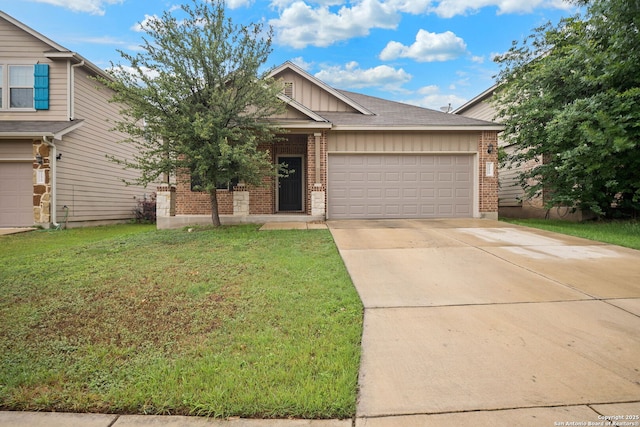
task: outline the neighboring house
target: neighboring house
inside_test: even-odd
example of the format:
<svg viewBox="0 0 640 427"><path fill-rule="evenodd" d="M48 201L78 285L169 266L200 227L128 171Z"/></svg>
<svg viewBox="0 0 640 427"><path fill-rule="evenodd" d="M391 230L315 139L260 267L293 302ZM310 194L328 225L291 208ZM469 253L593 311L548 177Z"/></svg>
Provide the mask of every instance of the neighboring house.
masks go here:
<svg viewBox="0 0 640 427"><path fill-rule="evenodd" d="M540 164L543 159L538 157L538 161L531 160L521 165L514 165L507 163L499 168L499 185L498 196L499 216L514 218L558 218L576 220L582 220L582 213L572 213L569 208L559 207L548 209L544 207L544 189L539 196L531 198L526 195L519 178L521 173ZM498 85L494 85L452 112L457 115L487 121L496 122L497 111L491 102ZM516 148L499 138L498 144L507 156L514 154Z"/></svg>
<svg viewBox="0 0 640 427"><path fill-rule="evenodd" d="M144 197L145 188L126 186L122 180L133 180L136 175L107 160L106 154L129 159L133 154L127 145L117 144L125 137L109 131L118 115L118 106L108 103L111 92L92 77L110 78L105 72L76 53L70 51L4 13L0 11L0 227L35 226L49 227L64 221L70 226L99 224L127 220L136 206L136 198Z"/></svg>
<svg viewBox="0 0 640 427"><path fill-rule="evenodd" d="M284 92L279 98L287 104L286 114L273 118L286 132L283 141L261 148L269 151L274 163L285 163L296 172L284 178L272 177L265 179L264 186L247 188L240 183L231 188L218 190L219 205L222 222L252 222L288 220L415 218L497 218L497 132L503 128L493 123L417 107L333 88L291 63L287 62L272 71L271 76L284 82ZM201 223L210 223L210 204L206 193L196 191L186 179L178 179L175 187L161 186L158 193L158 228L169 228Z"/></svg>

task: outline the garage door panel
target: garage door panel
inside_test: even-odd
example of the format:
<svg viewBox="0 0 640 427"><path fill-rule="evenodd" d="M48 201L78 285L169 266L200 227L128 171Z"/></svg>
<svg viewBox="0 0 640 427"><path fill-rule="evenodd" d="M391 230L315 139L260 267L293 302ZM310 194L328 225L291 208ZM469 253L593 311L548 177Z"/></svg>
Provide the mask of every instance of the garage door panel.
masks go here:
<svg viewBox="0 0 640 427"><path fill-rule="evenodd" d="M0 163L0 226L6 227L23 226L29 226L33 225L33 167L31 163L26 163L17 162L13 163Z"/></svg>
<svg viewBox="0 0 640 427"><path fill-rule="evenodd" d="M328 213L330 218L424 218L447 217L471 217L473 201L473 157L468 155L400 155L386 154L382 155L362 154L329 154L328 196Z"/></svg>

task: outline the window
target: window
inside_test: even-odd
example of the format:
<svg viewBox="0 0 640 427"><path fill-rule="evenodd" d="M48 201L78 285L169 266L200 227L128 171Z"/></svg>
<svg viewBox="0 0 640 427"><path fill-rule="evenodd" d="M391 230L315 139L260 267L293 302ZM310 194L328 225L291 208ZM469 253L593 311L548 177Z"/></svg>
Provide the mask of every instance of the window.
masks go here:
<svg viewBox="0 0 640 427"><path fill-rule="evenodd" d="M21 65L14 65L4 64L0 66L0 109L39 110L49 110L49 64Z"/></svg>
<svg viewBox="0 0 640 427"><path fill-rule="evenodd" d="M33 66L9 66L9 108L34 108L34 75Z"/></svg>
<svg viewBox="0 0 640 427"><path fill-rule="evenodd" d="M190 182L191 184L191 192L200 192L204 191L202 181L197 175L192 173ZM216 189L221 190L233 190L234 187L238 185L239 181L236 177L229 182L220 182L216 184Z"/></svg>

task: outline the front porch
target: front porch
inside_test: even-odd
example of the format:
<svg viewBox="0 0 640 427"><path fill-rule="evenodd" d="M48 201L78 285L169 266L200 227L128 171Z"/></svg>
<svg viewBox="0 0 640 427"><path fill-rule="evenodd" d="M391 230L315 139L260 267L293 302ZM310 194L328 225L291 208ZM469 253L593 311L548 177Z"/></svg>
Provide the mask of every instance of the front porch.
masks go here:
<svg viewBox="0 0 640 427"><path fill-rule="evenodd" d="M314 132L310 133L285 135L277 144L266 146L258 146L260 150L269 151L273 164L286 164L292 172L286 176L271 176L265 177L261 186L246 186L241 183L232 187L217 189L220 220L224 224L282 222L299 222L304 223L322 221L326 218L326 132ZM157 229L179 228L194 225L211 225L211 206L208 193L200 191L193 187L189 176L179 176L176 184L159 186L157 190Z"/></svg>

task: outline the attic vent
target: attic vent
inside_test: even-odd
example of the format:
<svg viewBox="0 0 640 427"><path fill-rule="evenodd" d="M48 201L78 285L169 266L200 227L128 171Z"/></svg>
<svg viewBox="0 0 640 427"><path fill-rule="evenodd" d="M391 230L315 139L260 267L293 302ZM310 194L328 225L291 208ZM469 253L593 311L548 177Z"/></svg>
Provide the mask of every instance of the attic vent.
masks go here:
<svg viewBox="0 0 640 427"><path fill-rule="evenodd" d="M284 82L284 95L290 98L293 98L293 82Z"/></svg>

